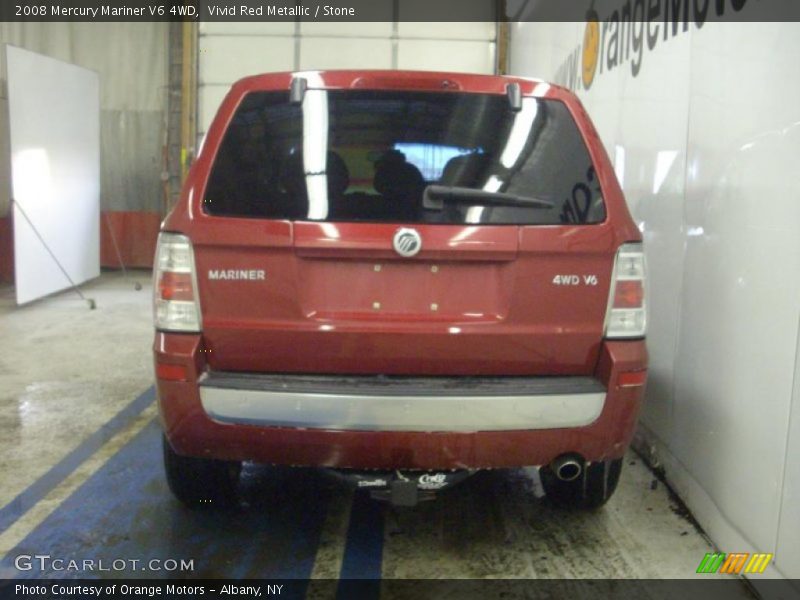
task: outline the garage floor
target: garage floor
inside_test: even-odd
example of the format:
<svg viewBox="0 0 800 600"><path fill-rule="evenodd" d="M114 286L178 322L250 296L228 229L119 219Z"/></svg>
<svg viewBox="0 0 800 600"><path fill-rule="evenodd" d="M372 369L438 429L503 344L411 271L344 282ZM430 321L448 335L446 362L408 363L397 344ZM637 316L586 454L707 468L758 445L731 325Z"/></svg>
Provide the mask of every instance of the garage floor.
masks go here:
<svg viewBox="0 0 800 600"><path fill-rule="evenodd" d="M67 559L194 559L194 570L187 577L388 578L691 578L705 553L714 551L637 456L629 453L618 492L603 510L593 513L572 513L552 509L540 497L536 477L526 470L479 474L435 500L411 509L396 509L375 502L342 486L323 472L247 466L242 484L243 507L235 513L189 512L169 495L161 470L160 437L152 387L149 272L134 272L127 278L109 272L83 289L98 304L93 311L71 291L17 309L11 287L0 288L0 493L0 577L57 576L51 570L16 571L13 558L21 554L45 553ZM160 576L128 567L117 575ZM134 281L142 282L143 290L134 290Z"/></svg>

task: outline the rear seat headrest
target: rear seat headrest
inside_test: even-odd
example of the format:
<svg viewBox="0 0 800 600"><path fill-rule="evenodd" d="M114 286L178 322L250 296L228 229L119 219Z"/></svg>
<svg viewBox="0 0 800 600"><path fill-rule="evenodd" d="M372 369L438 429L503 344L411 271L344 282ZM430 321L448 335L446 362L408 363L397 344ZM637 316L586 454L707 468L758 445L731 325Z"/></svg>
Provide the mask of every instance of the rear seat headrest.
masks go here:
<svg viewBox="0 0 800 600"><path fill-rule="evenodd" d="M373 181L373 186L377 192L388 198L415 197L420 194L425 185L425 181L419 169L411 163L407 162L404 154L396 150L389 150L375 164L375 173Z"/></svg>
<svg viewBox="0 0 800 600"><path fill-rule="evenodd" d="M490 164L491 160L489 157L483 154L472 153L472 154L457 156L449 160L444 167L440 181L444 185L469 187L485 183L485 173Z"/></svg>

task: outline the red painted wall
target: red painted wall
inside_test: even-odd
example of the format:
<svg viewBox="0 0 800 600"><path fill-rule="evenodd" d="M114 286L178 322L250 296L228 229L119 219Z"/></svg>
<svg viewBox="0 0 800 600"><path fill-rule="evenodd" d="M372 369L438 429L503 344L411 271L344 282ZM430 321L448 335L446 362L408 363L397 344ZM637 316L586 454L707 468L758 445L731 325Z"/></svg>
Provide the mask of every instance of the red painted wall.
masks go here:
<svg viewBox="0 0 800 600"><path fill-rule="evenodd" d="M13 282L14 278L13 236L13 229L11 213L5 217L0 217L0 283Z"/></svg>
<svg viewBox="0 0 800 600"><path fill-rule="evenodd" d="M151 268L161 219L161 214L153 212L102 212L100 223L100 262L102 267L120 267L120 261L110 233L114 233L121 257L126 267L138 267ZM14 277L13 235L12 217L10 213L7 217L0 217L0 282L13 283Z"/></svg>
<svg viewBox="0 0 800 600"><path fill-rule="evenodd" d="M100 233L100 261L102 267L117 267L121 266L110 232L113 232L121 256L126 267L152 267L158 233L162 215L156 212L102 212L101 216Z"/></svg>

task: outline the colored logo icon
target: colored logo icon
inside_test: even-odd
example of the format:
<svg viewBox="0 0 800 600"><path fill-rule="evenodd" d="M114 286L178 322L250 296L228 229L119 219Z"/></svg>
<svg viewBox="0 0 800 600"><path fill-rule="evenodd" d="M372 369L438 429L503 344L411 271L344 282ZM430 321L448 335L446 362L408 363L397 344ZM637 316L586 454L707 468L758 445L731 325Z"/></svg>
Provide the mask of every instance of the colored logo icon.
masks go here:
<svg viewBox="0 0 800 600"><path fill-rule="evenodd" d="M706 553L697 569L696 573L707 574L721 573L726 574L755 573L759 574L764 572L774 555L765 553L756 553L752 554L746 553Z"/></svg>

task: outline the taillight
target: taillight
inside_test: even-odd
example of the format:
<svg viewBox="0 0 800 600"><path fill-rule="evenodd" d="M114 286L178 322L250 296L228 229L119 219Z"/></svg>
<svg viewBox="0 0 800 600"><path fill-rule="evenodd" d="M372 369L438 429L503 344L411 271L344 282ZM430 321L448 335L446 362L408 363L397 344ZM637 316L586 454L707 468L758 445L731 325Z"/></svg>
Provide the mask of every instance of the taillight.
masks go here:
<svg viewBox="0 0 800 600"><path fill-rule="evenodd" d="M606 320L605 334L607 338L634 338L643 337L646 332L645 281L645 260L641 243L629 243L621 246L618 250L612 277L610 294Z"/></svg>
<svg viewBox="0 0 800 600"><path fill-rule="evenodd" d="M201 317L195 272L193 251L191 243L185 235L170 233L161 233L158 238L155 261L154 284L154 317L155 327L160 330L190 332L199 332L201 328Z"/></svg>

